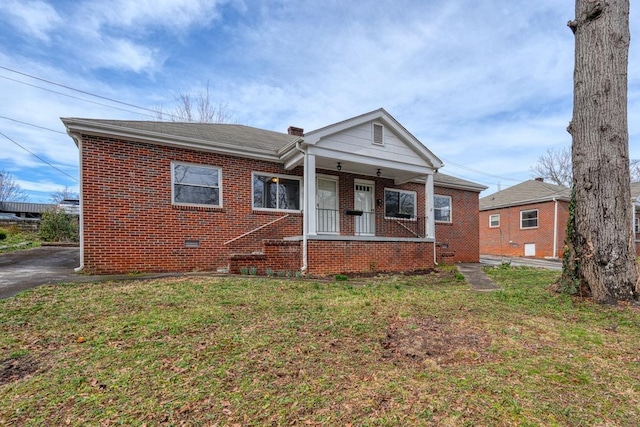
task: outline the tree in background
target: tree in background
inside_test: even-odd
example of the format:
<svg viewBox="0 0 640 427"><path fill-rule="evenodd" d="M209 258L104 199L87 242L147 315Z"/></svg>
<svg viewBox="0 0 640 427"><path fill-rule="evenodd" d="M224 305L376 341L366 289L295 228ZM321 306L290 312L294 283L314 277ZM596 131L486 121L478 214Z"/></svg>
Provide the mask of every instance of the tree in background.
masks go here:
<svg viewBox="0 0 640 427"><path fill-rule="evenodd" d="M569 188L572 184L572 157L570 148L555 149L551 148L545 154L539 157L537 163L530 169L534 177L541 177L548 181ZM640 182L640 159L630 159L630 176L631 182Z"/></svg>
<svg viewBox="0 0 640 427"><path fill-rule="evenodd" d="M207 82L206 88L194 94L190 93L181 93L174 96L175 108L169 112L165 112L162 107L156 107L156 114L159 121L167 120L175 122L217 123L231 123L234 118L227 105L221 102L216 103L212 100L210 90L210 84Z"/></svg>
<svg viewBox="0 0 640 427"><path fill-rule="evenodd" d="M4 170L0 170L0 202L14 201L15 202L24 202L28 200L28 196L15 181L14 177L8 172Z"/></svg>
<svg viewBox="0 0 640 427"><path fill-rule="evenodd" d="M67 186L59 188L50 194L50 202L53 204L57 204L66 199L78 199L78 193L72 190Z"/></svg>
<svg viewBox="0 0 640 427"><path fill-rule="evenodd" d="M576 19L567 23L575 35L574 101L573 117L567 129L572 136L573 192L567 238L568 251L564 259L562 285L566 289L589 291L596 301L606 303L636 299L640 293L635 255L635 239L633 233L628 144L627 103L627 74L629 41L629 0L576 0Z"/></svg>

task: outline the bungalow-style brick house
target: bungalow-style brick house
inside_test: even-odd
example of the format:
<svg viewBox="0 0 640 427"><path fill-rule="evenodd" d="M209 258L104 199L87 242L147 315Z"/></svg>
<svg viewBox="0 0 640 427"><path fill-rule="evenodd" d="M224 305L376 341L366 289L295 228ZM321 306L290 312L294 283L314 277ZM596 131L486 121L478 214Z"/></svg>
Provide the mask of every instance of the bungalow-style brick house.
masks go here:
<svg viewBox="0 0 640 427"><path fill-rule="evenodd" d="M513 186L480 199L480 254L492 255L545 258L562 258L569 212L570 190L565 187L544 182L542 178L537 178Z"/></svg>
<svg viewBox="0 0 640 427"><path fill-rule="evenodd" d="M249 268L258 274L287 272L317 275L380 271L412 271L431 268L438 262L479 262L478 197L484 186L438 173L443 163L383 108L306 133L300 128L290 127L287 134L238 125L62 118L63 123L79 148L81 185L81 270L91 273L186 271L228 271L236 273Z"/></svg>

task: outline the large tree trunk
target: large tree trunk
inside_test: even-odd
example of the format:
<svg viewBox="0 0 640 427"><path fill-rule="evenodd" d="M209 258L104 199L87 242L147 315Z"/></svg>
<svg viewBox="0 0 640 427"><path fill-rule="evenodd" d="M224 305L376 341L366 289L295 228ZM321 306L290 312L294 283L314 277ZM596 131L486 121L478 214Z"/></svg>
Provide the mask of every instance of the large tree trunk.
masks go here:
<svg viewBox="0 0 640 427"><path fill-rule="evenodd" d="M632 227L632 210L629 167L627 112L627 72L629 41L629 0L576 0L576 19L568 24L575 34L574 106L572 121L568 129L572 136L572 148L574 209L568 241L570 262L565 263L565 277L572 274L574 283L587 288L598 302L609 303L637 298L639 292L635 256L635 240Z"/></svg>

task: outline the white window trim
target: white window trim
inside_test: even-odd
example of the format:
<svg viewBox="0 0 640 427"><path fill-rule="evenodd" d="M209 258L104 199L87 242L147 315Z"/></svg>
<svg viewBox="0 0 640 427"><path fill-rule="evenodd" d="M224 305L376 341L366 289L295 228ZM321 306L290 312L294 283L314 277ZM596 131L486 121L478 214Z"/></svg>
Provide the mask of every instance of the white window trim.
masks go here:
<svg viewBox="0 0 640 427"><path fill-rule="evenodd" d="M489 215L489 228L499 228L500 226L500 214L493 214ZM492 217L497 217L497 225L492 225Z"/></svg>
<svg viewBox="0 0 640 427"><path fill-rule="evenodd" d="M446 223L451 224L453 221L453 210L452 197L446 195L434 194L434 219L435 217L435 212L437 208L435 206L435 198L438 197L445 197L449 199L449 220L447 221L437 220L436 218L435 222L442 223Z"/></svg>
<svg viewBox="0 0 640 427"><path fill-rule="evenodd" d="M213 208L223 208L223 181L222 168L214 166L203 164L175 161L171 161L171 204L177 206L191 206ZM211 204L188 203L175 201L175 166L177 165L192 166L204 168L214 169L218 171L218 187L187 184L189 185L213 188L218 188L218 195L219 203L215 205Z"/></svg>
<svg viewBox="0 0 640 427"><path fill-rule="evenodd" d="M385 128L382 124L377 122L373 122L371 128L371 140L373 145L380 146L384 146L385 144ZM381 136L381 143L376 143L375 140L375 126L380 126L382 135Z"/></svg>
<svg viewBox="0 0 640 427"><path fill-rule="evenodd" d="M304 199L303 195L304 191L303 181L302 177L298 176L286 175L266 172L256 171L252 171L251 178L251 204L252 210L258 211L269 212L275 212L298 213L302 212L302 209L294 210L296 209L286 209L270 208L254 207L254 176L257 175L275 177L279 179L284 179L295 180L299 181L299 187L300 191L299 198L299 206L302 207Z"/></svg>
<svg viewBox="0 0 640 427"><path fill-rule="evenodd" d="M385 187L383 195L385 203L384 206L384 219L398 220L411 221L417 221L417 207L418 201L417 192L408 190L404 190L395 188ZM414 210L413 214L411 218L405 218L391 217L387 216L386 207L386 191L392 191L409 194L413 194L414 198Z"/></svg>
<svg viewBox="0 0 640 427"><path fill-rule="evenodd" d="M520 213L520 229L535 229L539 227L539 210L537 209L531 209L527 210L521 210ZM528 227L523 227L523 213L528 212L533 212L535 211L536 213L536 226Z"/></svg>

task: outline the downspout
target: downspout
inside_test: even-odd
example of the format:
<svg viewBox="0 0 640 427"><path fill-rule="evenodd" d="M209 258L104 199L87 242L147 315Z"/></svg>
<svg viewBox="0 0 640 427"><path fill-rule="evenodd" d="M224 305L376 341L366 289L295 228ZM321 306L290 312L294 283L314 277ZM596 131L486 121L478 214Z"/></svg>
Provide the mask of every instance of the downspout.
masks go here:
<svg viewBox="0 0 640 427"><path fill-rule="evenodd" d="M554 209L554 227L553 248L553 258L556 259L557 257L557 241L558 229L557 231L558 223L558 201L556 197L552 197L555 204Z"/></svg>
<svg viewBox="0 0 640 427"><path fill-rule="evenodd" d="M79 224L79 261L80 265L73 270L77 273L82 273L84 269L84 221L83 184L83 173L82 150L82 139L81 135L67 132L76 142L79 152L79 190L78 194L79 198L79 215L78 220Z"/></svg>
<svg viewBox="0 0 640 427"><path fill-rule="evenodd" d="M303 204L304 208L303 213L303 259L302 263L301 270L302 275L306 275L308 268L308 223L307 225L308 217L308 194L307 187L303 193ZM301 141L296 141L296 149L302 153L304 157L304 170L306 175L307 167L307 155L306 151L301 148ZM307 185L307 178L304 181L306 187Z"/></svg>

